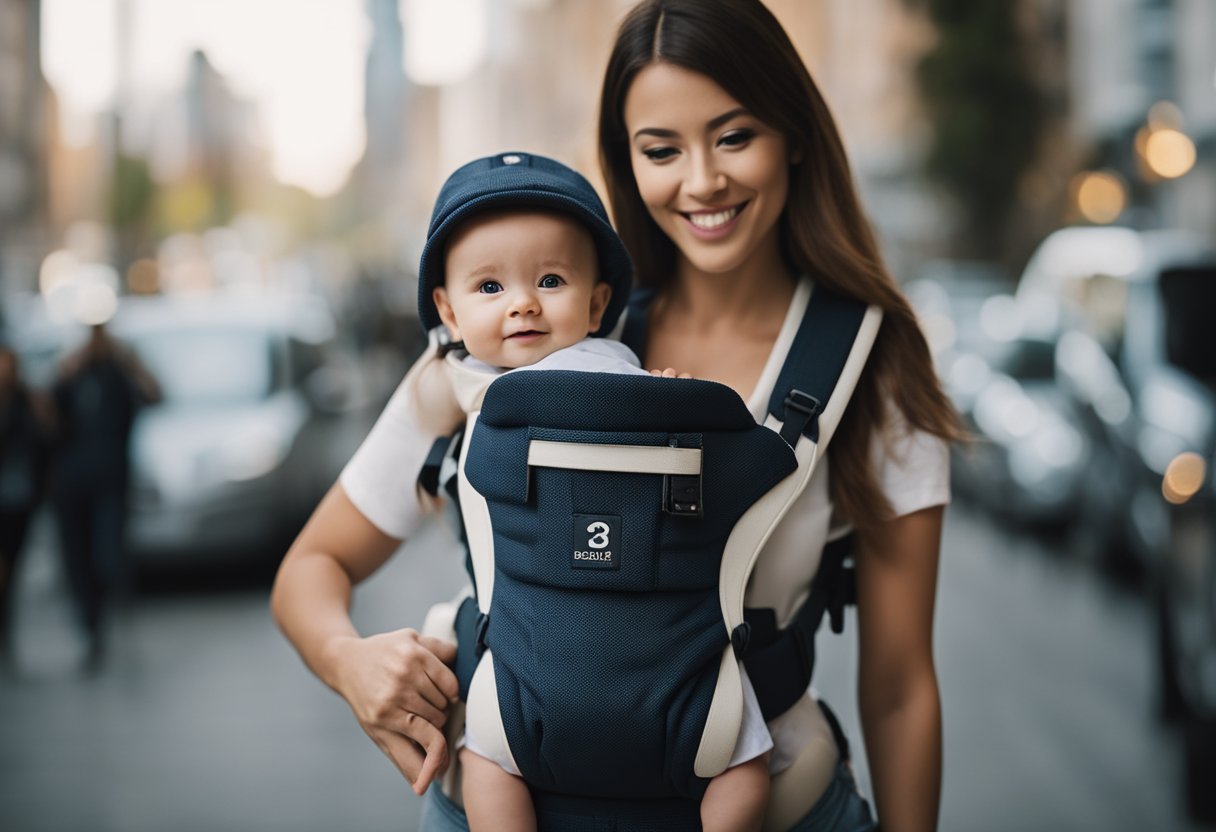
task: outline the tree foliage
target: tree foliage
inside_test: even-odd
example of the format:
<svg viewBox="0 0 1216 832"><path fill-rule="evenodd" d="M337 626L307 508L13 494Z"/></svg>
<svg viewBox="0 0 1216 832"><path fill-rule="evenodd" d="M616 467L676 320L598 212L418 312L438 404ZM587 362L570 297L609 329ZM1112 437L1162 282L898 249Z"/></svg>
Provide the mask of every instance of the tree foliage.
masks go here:
<svg viewBox="0 0 1216 832"><path fill-rule="evenodd" d="M1045 122L1045 103L1031 67L1028 39L1018 20L1018 0L908 0L913 5L925 8L938 33L937 43L920 61L916 71L924 105L933 129L933 137L925 162L926 173L956 199L960 212L960 247L966 255L994 258L1002 254L1004 230L1016 206L1019 181L1036 158L1038 141Z"/></svg>

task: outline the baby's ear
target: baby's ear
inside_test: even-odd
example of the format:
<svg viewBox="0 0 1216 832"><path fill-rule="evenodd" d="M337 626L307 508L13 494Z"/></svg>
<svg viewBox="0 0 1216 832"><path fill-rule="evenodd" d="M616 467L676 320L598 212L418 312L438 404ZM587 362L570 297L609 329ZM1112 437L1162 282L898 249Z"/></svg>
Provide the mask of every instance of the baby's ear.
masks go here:
<svg viewBox="0 0 1216 832"><path fill-rule="evenodd" d="M453 342L462 340L459 332L454 314L445 287L439 286L433 289L432 297L441 320L449 332L450 337Z"/></svg>
<svg viewBox="0 0 1216 832"><path fill-rule="evenodd" d="M606 282L599 281L593 289L591 300L588 333L593 333L600 328L603 317L612 295L612 286Z"/></svg>

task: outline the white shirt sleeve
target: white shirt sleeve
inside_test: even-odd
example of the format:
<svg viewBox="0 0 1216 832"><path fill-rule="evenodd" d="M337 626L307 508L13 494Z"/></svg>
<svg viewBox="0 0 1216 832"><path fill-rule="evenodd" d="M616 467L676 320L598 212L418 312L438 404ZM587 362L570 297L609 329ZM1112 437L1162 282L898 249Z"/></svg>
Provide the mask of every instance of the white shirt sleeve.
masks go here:
<svg viewBox="0 0 1216 832"><path fill-rule="evenodd" d="M950 471L949 446L946 441L922 431L910 429L901 413L892 406L888 410L889 415L885 431L874 439L872 446L872 458L882 491L891 504L894 516L899 517L925 508L950 503Z"/></svg>
<svg viewBox="0 0 1216 832"><path fill-rule="evenodd" d="M389 536L405 540L417 530L423 518L423 508L417 494L417 480L435 437L421 428L406 381L402 381L368 435L340 474L339 481L351 501L376 527Z"/></svg>

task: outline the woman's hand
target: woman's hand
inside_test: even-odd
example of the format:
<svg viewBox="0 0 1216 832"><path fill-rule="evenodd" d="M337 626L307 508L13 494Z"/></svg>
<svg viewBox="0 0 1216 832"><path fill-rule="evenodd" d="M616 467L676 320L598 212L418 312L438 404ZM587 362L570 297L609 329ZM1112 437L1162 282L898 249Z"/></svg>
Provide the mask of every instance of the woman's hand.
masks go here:
<svg viewBox="0 0 1216 832"><path fill-rule="evenodd" d="M669 367L662 370L657 369L653 369L648 372L653 376L668 378L676 378L689 379L693 378L691 374L686 372L678 372L674 369Z"/></svg>
<svg viewBox="0 0 1216 832"><path fill-rule="evenodd" d="M448 768L450 753L442 730L447 718L446 709L458 698L458 684L454 674L445 662L455 661L456 649L450 644L418 633L411 628L365 637L344 636L335 639L330 648L337 671L336 688L347 701L364 731L410 782L418 795L423 794L431 782Z"/></svg>

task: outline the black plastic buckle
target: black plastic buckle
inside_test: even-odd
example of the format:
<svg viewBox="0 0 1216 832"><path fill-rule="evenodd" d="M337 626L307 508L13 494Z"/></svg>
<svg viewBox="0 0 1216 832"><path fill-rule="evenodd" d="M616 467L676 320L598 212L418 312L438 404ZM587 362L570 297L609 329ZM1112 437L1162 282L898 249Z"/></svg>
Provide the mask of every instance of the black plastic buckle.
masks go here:
<svg viewBox="0 0 1216 832"><path fill-rule="evenodd" d="M701 475L686 475L666 474L663 479L662 503L664 512L673 515L689 517L701 517L703 513ZM679 446L676 439L671 438L667 446L674 448Z"/></svg>
<svg viewBox="0 0 1216 832"><path fill-rule="evenodd" d="M699 517L703 515L701 480L700 475L664 475L664 511L670 514L682 516Z"/></svg>
<svg viewBox="0 0 1216 832"><path fill-rule="evenodd" d="M783 403L784 409L784 418L780 435L791 447L795 447L800 436L807 432L808 424L810 427L809 437L814 441L818 441L817 416L823 411L823 405L817 398L794 388L786 396Z"/></svg>
<svg viewBox="0 0 1216 832"><path fill-rule="evenodd" d="M479 612L477 616L475 627L475 654L479 657L483 654L486 648L486 634L488 629L489 615Z"/></svg>
<svg viewBox="0 0 1216 832"><path fill-rule="evenodd" d="M751 624L745 621L738 625L732 630L731 637L731 642L736 658L741 660L746 654L750 645L751 629Z"/></svg>

